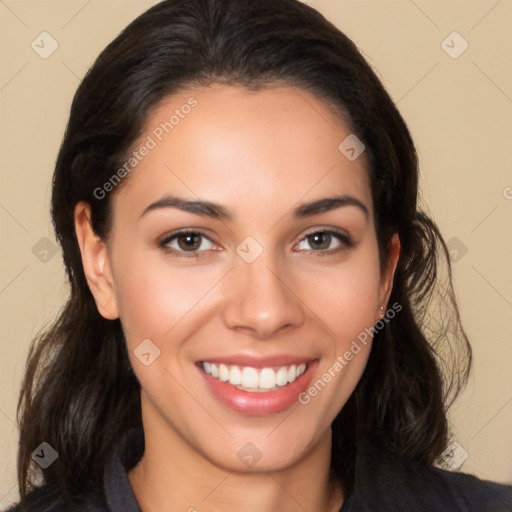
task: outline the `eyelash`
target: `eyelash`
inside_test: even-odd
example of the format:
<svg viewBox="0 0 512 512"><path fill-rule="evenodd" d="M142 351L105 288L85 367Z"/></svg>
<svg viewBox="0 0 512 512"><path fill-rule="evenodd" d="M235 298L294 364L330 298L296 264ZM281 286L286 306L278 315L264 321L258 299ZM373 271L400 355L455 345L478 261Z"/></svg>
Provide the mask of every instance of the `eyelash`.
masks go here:
<svg viewBox="0 0 512 512"><path fill-rule="evenodd" d="M196 258L200 257L202 252L206 252L205 250L201 251L189 251L177 250L168 246L169 243L182 236L191 235L198 235L214 243L206 233L198 229L187 229L171 233L158 242L158 246L167 254L172 254L177 257L192 258ZM354 245L350 236L336 230L330 229L315 229L306 233L295 245L304 241L308 238L316 234L327 234L337 239L342 245L334 249L318 250L309 249L305 251L312 253L316 256L331 256L347 250Z"/></svg>
<svg viewBox="0 0 512 512"><path fill-rule="evenodd" d="M314 256L318 256L322 257L336 255L349 249L354 245L352 240L350 236L341 232L337 230L332 229L321 229L315 228L304 235L299 241L299 243L316 234L327 234L333 237L338 240L341 244L340 246L334 249L318 250L309 250L308 252L312 253Z"/></svg>
<svg viewBox="0 0 512 512"><path fill-rule="evenodd" d="M187 229L171 233L163 238L158 244L161 249L167 254L172 254L177 257L191 258L195 258L200 257L200 253L205 251L188 251L178 250L168 247L168 244L175 239L177 239L182 236L191 235L199 235L211 241L207 234L197 229Z"/></svg>

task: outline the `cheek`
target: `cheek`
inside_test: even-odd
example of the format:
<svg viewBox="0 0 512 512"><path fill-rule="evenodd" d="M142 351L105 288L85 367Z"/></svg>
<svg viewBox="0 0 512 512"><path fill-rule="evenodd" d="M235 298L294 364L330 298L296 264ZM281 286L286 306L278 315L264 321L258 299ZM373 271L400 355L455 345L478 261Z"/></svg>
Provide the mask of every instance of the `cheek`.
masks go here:
<svg viewBox="0 0 512 512"><path fill-rule="evenodd" d="M325 418L332 420L346 402L358 383L366 365L372 345L372 329L376 320L375 316L379 301L379 287L380 281L379 264L375 246L368 244L367 248L362 248L351 258L334 270L316 273L317 283L314 294L310 296L310 304L319 317L328 327L333 335L333 342L321 366L318 379L314 381L303 397L301 403L329 411Z"/></svg>
<svg viewBox="0 0 512 512"><path fill-rule="evenodd" d="M116 299L118 304L120 317L130 345L144 338L160 339L165 336L192 311L201 309L201 300L222 276L218 269L194 266L178 268L169 264L164 253L141 251L132 251L129 256L118 259L114 264L114 275Z"/></svg>
<svg viewBox="0 0 512 512"><path fill-rule="evenodd" d="M326 300L321 310L325 312L327 323L334 333L339 342L340 348L350 340L355 339L359 333L373 324L375 320L375 306L378 301L378 288L373 280L369 278L367 274L358 275L354 273L345 278L333 279L330 283L325 295L331 300Z"/></svg>
<svg viewBox="0 0 512 512"><path fill-rule="evenodd" d="M309 295L308 303L334 334L337 340L339 352L346 343L356 338L358 334L374 324L376 311L379 305L379 297L380 279L378 259L372 247L359 252L345 263L328 271L316 274L316 285L313 293Z"/></svg>

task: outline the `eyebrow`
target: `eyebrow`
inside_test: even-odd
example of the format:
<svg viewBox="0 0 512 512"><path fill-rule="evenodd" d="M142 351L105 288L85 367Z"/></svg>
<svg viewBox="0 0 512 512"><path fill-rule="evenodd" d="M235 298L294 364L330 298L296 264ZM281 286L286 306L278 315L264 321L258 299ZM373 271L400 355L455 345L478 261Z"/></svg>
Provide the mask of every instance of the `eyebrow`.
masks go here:
<svg viewBox="0 0 512 512"><path fill-rule="evenodd" d="M293 213L296 218L301 218L326 212L341 207L350 206L354 206L360 209L364 213L367 221L369 217L369 211L365 204L358 199L345 193L344 195L321 199L308 203L302 205L295 209Z"/></svg>
<svg viewBox="0 0 512 512"><path fill-rule="evenodd" d="M209 217L221 220L232 220L232 214L226 209L220 205L208 201L198 200L188 200L172 195L167 195L162 198L152 203L144 209L139 218L143 217L147 213L154 210L164 208L176 208L186 212Z"/></svg>
<svg viewBox="0 0 512 512"><path fill-rule="evenodd" d="M221 205L212 202L201 200L188 200L172 195L167 195L145 207L139 218L154 210L165 208L176 208L183 211L220 220L233 220L233 214ZM365 204L358 199L348 194L328 198L324 198L308 203L303 204L294 209L292 213L295 218L303 218L327 212L337 208L348 206L353 206L358 208L364 213L367 221L369 217L369 211Z"/></svg>

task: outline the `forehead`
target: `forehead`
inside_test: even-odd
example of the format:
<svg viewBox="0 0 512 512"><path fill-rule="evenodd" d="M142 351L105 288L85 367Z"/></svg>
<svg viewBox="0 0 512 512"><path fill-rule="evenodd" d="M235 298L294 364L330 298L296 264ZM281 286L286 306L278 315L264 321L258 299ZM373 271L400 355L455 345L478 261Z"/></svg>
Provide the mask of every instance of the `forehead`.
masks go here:
<svg viewBox="0 0 512 512"><path fill-rule="evenodd" d="M132 210L142 211L148 203L167 193L179 194L192 199L199 197L226 205L231 210L268 207L278 205L291 207L302 199L309 200L345 193L354 195L366 203L371 214L371 195L364 151L356 160L349 159L339 146L349 137L353 137L349 128L327 104L306 91L290 87L276 87L253 91L242 87L218 85L200 89L192 89L167 97L148 116L141 136L135 146L136 151L145 146L150 149L138 152L136 164L130 172L125 185L114 198L115 203L129 203Z"/></svg>

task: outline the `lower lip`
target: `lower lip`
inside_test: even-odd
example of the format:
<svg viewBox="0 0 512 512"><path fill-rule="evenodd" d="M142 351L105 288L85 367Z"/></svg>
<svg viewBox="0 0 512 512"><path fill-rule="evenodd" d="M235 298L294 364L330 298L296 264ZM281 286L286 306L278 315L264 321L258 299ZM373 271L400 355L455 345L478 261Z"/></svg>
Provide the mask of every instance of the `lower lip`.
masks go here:
<svg viewBox="0 0 512 512"><path fill-rule="evenodd" d="M299 394L304 392L311 380L312 374L319 361L311 361L307 366L305 373L303 374L292 383L273 391L265 392L249 392L241 390L230 384L219 380L206 373L201 365L198 369L203 376L211 392L218 401L233 411L244 414L253 415L268 415L277 413L287 409L297 402Z"/></svg>

